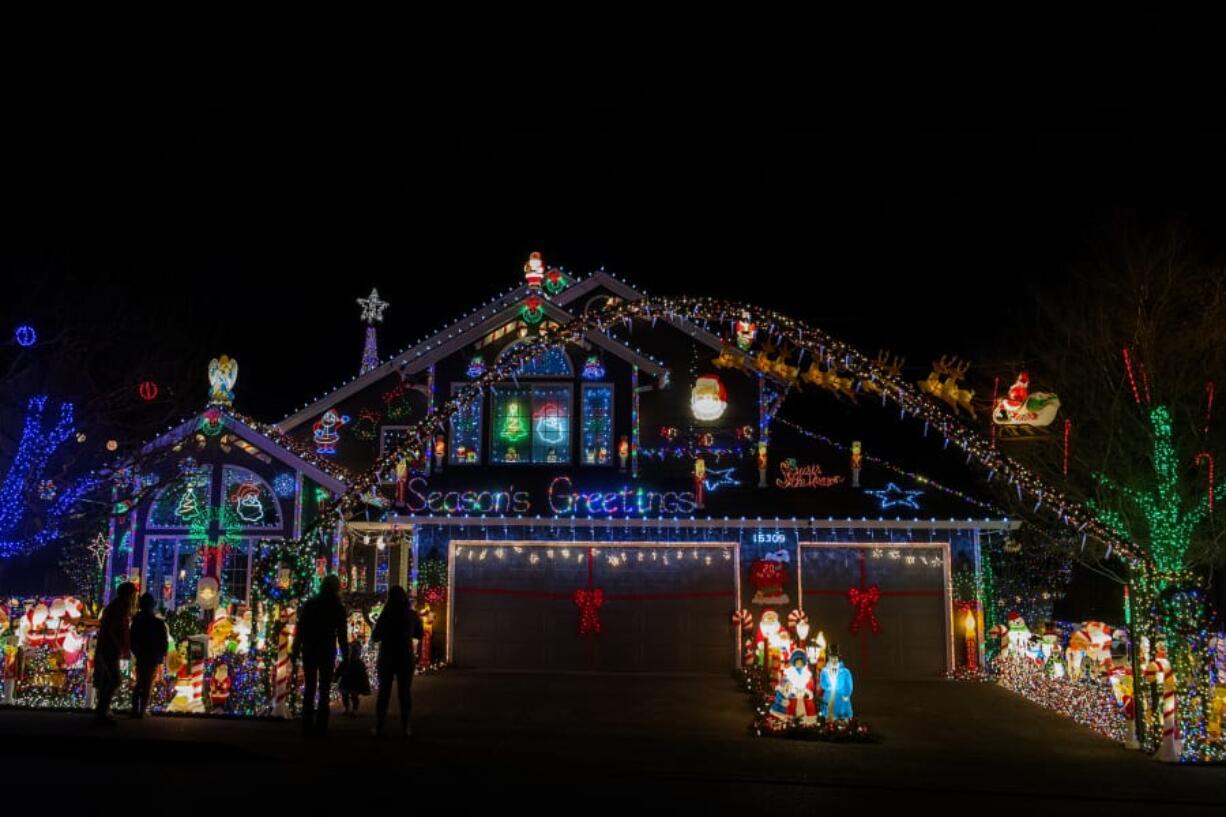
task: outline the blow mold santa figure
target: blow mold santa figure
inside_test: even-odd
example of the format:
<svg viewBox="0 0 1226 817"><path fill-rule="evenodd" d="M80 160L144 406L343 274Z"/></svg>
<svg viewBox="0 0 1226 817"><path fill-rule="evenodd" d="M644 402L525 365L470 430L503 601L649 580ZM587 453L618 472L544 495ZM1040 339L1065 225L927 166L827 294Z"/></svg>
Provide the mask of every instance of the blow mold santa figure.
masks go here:
<svg viewBox="0 0 1226 817"><path fill-rule="evenodd" d="M812 672L809 668L807 653L801 649L795 649L791 654L788 668L784 671L776 688L774 700L768 714L777 721L790 722L797 717L802 725L811 726L817 724L816 683Z"/></svg>
<svg viewBox="0 0 1226 817"><path fill-rule="evenodd" d="M792 644L791 639L775 611L767 609L762 613L755 641L755 661L772 684L777 683L783 667L790 657Z"/></svg>

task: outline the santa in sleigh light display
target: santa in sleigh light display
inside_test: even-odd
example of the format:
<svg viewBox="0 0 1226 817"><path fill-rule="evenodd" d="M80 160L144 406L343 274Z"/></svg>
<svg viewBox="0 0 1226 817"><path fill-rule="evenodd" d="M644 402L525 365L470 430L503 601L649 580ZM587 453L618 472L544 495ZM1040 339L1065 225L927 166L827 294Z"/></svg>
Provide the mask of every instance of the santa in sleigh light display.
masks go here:
<svg viewBox="0 0 1226 817"><path fill-rule="evenodd" d="M994 423L1001 426L1039 428L1048 426L1053 422L1060 407L1060 400L1055 393L1040 392L1030 393L1030 379L1028 373L1023 370L1004 397L999 398L993 406L992 419Z"/></svg>

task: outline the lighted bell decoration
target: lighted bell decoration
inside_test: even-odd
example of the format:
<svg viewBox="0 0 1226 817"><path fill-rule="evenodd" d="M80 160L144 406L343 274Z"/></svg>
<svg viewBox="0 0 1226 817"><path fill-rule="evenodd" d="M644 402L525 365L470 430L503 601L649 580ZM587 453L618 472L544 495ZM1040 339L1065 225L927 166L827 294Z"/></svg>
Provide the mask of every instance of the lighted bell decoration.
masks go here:
<svg viewBox="0 0 1226 817"><path fill-rule="evenodd" d="M727 409L727 391L717 375L704 375L697 378L691 392L691 410L695 419L706 422L718 420Z"/></svg>
<svg viewBox="0 0 1226 817"><path fill-rule="evenodd" d="M440 463L446 458L446 442L445 437L439 435L436 439L434 445L434 458Z"/></svg>
<svg viewBox="0 0 1226 817"><path fill-rule="evenodd" d="M291 586L291 571L289 567L283 565L278 568L277 579L277 587L282 590L288 590Z"/></svg>

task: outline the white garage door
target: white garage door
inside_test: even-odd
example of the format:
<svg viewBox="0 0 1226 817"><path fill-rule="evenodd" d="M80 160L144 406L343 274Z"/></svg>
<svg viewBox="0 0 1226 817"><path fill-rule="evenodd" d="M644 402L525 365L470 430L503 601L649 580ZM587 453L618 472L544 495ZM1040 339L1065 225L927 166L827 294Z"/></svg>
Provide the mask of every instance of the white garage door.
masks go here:
<svg viewBox="0 0 1226 817"><path fill-rule="evenodd" d="M733 666L736 639L728 623L736 603L736 545L657 543L630 543L589 547L588 543L530 542L452 542L453 580L451 635L451 660L456 666L496 670L725 673ZM576 590L587 594L581 601L588 609L587 632ZM598 590L603 602L597 608L590 601Z"/></svg>

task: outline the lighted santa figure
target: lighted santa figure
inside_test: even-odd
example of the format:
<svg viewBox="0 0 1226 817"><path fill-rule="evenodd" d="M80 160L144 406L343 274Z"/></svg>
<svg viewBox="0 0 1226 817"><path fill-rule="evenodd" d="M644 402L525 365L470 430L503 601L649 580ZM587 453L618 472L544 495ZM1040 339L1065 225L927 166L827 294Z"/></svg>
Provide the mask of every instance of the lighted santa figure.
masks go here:
<svg viewBox="0 0 1226 817"><path fill-rule="evenodd" d="M312 426L315 445L317 453L324 454L336 454L336 446L340 439L339 431L341 427L348 423L348 417L340 415L333 409L328 409Z"/></svg>
<svg viewBox="0 0 1226 817"><path fill-rule="evenodd" d="M811 726L817 723L816 684L813 674L808 665L808 656L804 650L796 649L791 654L788 667L782 674L775 691L775 697L768 714L773 718L787 722L798 719L802 725Z"/></svg>
<svg viewBox="0 0 1226 817"><path fill-rule="evenodd" d="M229 667L224 663L219 663L214 671L213 679L210 684L209 693L210 701L213 711L224 710L232 689L232 680L229 676Z"/></svg>
<svg viewBox="0 0 1226 817"><path fill-rule="evenodd" d="M755 660L771 683L775 683L791 652L792 642L790 636L775 611L767 609L761 615L755 641Z"/></svg>
<svg viewBox="0 0 1226 817"><path fill-rule="evenodd" d="M545 272L542 255L540 252L532 252L524 266L524 273L525 281L529 288L535 290L540 289Z"/></svg>
<svg viewBox="0 0 1226 817"><path fill-rule="evenodd" d="M821 672L820 684L823 692L822 710L827 720L846 720L853 718L853 711L850 700L853 689L853 680L851 672L843 665L836 651L831 649L826 666Z"/></svg>
<svg viewBox="0 0 1226 817"><path fill-rule="evenodd" d="M992 413L993 422L999 425L1021 425L1042 427L1050 425L1059 410L1060 400L1056 394L1044 392L1030 393L1030 379L1028 373L1024 371L1019 373L1018 377L1005 396L997 400Z"/></svg>

